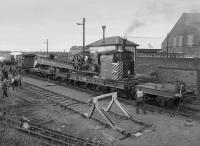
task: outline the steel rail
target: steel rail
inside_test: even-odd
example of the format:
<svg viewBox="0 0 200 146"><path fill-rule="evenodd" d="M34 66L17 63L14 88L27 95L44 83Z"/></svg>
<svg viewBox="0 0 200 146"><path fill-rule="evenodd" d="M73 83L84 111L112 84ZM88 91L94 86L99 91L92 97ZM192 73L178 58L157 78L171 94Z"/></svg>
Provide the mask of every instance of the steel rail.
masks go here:
<svg viewBox="0 0 200 146"><path fill-rule="evenodd" d="M175 115L176 110L168 109L166 109L166 108L153 105L145 103L145 106L146 110L151 111L156 111L160 113L166 113L171 115L169 116ZM200 120L200 115L196 115L194 114L196 113L192 112L187 113L187 110L181 107L181 108L177 114L178 116L182 116L188 118L190 118L196 120ZM50 81L56 84L62 85L60 86L65 86L76 89L80 90L93 94L97 95L102 94L96 91L93 91L82 88L81 87L73 86L69 84L60 84L60 82L58 83L58 81ZM130 104L130 101L134 106L136 103L136 101L122 98L119 97L119 99L120 101L125 103L126 104ZM32 75L25 75L25 76L33 78L42 80L47 81L49 80L44 78L34 76Z"/></svg>
<svg viewBox="0 0 200 146"><path fill-rule="evenodd" d="M37 92L37 90L40 91L47 92L51 93L52 97L53 95L57 95L61 97L66 99L66 101L70 99L72 101L76 101L78 105L79 104L85 104L86 106L87 102L80 101L64 95L59 94L43 88L38 86L34 85L31 84L26 82L25 84L26 84L25 88L28 90L33 92L33 93L43 97L45 97L45 96L40 93L42 92ZM46 98L53 103L54 103L62 107L75 113L79 114L84 117L85 117L84 113L83 113L76 109L67 105L63 104L60 102L56 100L57 98L56 99L52 98L48 96L47 98L46 96ZM92 116L91 118L96 121L103 125L108 126L110 125L105 122L101 120L96 118L97 117ZM39 89L36 89L37 88Z"/></svg>
<svg viewBox="0 0 200 146"><path fill-rule="evenodd" d="M79 114L84 117L85 117L85 113L82 113L82 112L81 108L77 108L77 106L81 105L81 104L87 106L88 103L86 102L80 101L76 99L69 97L68 96L57 93L54 92L47 89L45 89L36 85L33 85L29 83L24 83L26 84L25 87L26 89L31 91L32 89L32 92L40 96L45 97L50 101L73 112ZM141 129L144 129L149 127L153 124L150 124L144 123L140 121L127 119L127 117L123 115L110 111L108 112L115 116L112 117L116 119L120 119L120 121L125 120L129 120L133 122L135 124L143 126L140 129L141 132ZM90 118L94 120L107 127L111 127L110 126L107 122L100 119L96 117L94 116L96 115L92 115ZM76 107L75 105L74 107L73 104L64 104L67 102L68 103L69 99L71 103L75 102ZM65 99L65 101L64 103L62 99ZM128 133L127 131L126 133L122 133L124 134Z"/></svg>
<svg viewBox="0 0 200 146"><path fill-rule="evenodd" d="M87 140L86 140L82 138L73 136L66 134L64 134L60 132L51 130L41 127L34 125L29 124L30 127L28 128L24 128L22 125L23 123L19 121L13 120L11 118L5 117L1 117L0 123L3 125L8 126L15 129L19 130L21 132L26 133L32 136L46 140L50 142L51 143L55 143L68 146L103 146L105 145L101 143L97 143Z"/></svg>

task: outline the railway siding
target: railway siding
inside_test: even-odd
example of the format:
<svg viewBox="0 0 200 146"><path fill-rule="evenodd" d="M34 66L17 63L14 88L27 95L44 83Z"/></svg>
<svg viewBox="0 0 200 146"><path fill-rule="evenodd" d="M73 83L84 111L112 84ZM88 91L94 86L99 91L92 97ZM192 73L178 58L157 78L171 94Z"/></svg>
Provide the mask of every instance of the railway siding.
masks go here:
<svg viewBox="0 0 200 146"><path fill-rule="evenodd" d="M88 108L87 102L83 102L72 98L71 97L62 95L51 91L37 86L36 85L32 85L28 83L26 83L25 87L28 91L29 90L38 95L46 98L54 103L55 103L69 110L79 114L83 116L85 115L84 112L85 114L84 110L87 112L91 111L90 110L90 108ZM130 120L124 116L116 113L114 112L110 112L106 115L109 115L110 119L113 119L111 120L115 122L114 123L122 126L123 125L123 129L127 130L124 134L129 134L130 136L133 134L137 133L138 131L142 132L145 128L145 127L147 128L151 126L151 124L147 124L143 122L136 120ZM90 117L92 119L99 122L104 125L106 126L110 126L106 121L100 114L96 112L97 113ZM125 123L127 124L124 125L124 122ZM132 127L131 129L129 128Z"/></svg>
<svg viewBox="0 0 200 146"><path fill-rule="evenodd" d="M54 85L52 82L46 82L46 80L40 80L40 78L39 77L35 79L36 78L31 78L25 77L24 79L28 81L26 82L36 83L37 85L41 85L42 87L43 88L54 91L55 88L57 88L57 90L55 92L59 93L60 94L64 94L68 96L68 93L78 93L77 95L73 96L73 98L86 103L90 97L93 97L99 95L99 93L94 91L82 89L82 88L71 86L66 88L65 85L63 87L63 83L60 87L59 84L60 83L55 82L56 84L51 89L51 86L45 86L48 85ZM200 110L198 106L199 104L199 98L198 98L195 96L188 96L184 104L182 106L182 103L180 109L177 114L175 110L168 109L147 104L146 107L149 111L156 111L160 113L165 113L170 114L170 116L175 114L183 116L188 118L189 117L193 119L200 120L199 112ZM130 104L130 101L120 99L124 103L129 105L134 105L135 105L135 101L131 101L132 103L133 104ZM197 106L196 103L188 103L192 101L191 100L195 102L197 101ZM59 91L60 92L57 92L58 89ZM72 92L69 91L71 90ZM36 82L37 80L37 84ZM80 96L81 95L83 96ZM127 105L126 106L127 108Z"/></svg>
<svg viewBox="0 0 200 146"><path fill-rule="evenodd" d="M55 104L49 104L49 102L43 98L35 96L34 101L36 99L44 103L42 111L38 107L37 114L38 117L46 117L46 120L51 119L56 119L56 125L53 123L48 124L48 127L52 129L56 129L67 133L70 132L70 129L74 131L75 129L75 133L71 131L73 134L77 135L76 127L79 127L80 129L80 125L86 127L93 131L95 128L95 131L104 135L102 138L109 139L117 145L145 145L143 146L150 145L167 145L166 144L173 146L174 144L179 145L190 145L199 146L200 125L197 121L192 121L192 126L185 126L189 122L185 121L189 118L181 117L171 117L165 114L161 114L156 111L159 111L155 109L156 112L152 112L148 111L146 115L141 114L137 115L134 107L134 103L130 103L130 101L125 101L130 104L122 104L135 118L145 122L152 123L155 130L149 132L149 129L146 129L142 136L135 138L131 137L123 140L117 140L119 137L119 135L114 135L116 134L111 132L114 131L99 125L96 126L97 123L90 120L84 119L80 120L80 116L77 114L73 114L69 111L62 108ZM26 98L31 100L32 93L27 91L24 89L17 92L10 90L17 95L20 91L24 92L31 95ZM47 126L45 123L49 121L41 121L36 119L32 122ZM92 131L87 131L83 130L82 136L84 137L95 133L89 133ZM67 94L66 89L58 85L53 88L63 88L62 94ZM7 102L16 99L16 97L11 98L9 95L9 98L2 100ZM70 122L70 118L73 123L79 124L75 126L69 124ZM26 115L25 109L18 112ZM25 107L26 104L22 101L22 107ZM83 98L88 99L93 94L89 94L90 96ZM46 81L40 84L42 85L46 85ZM32 84L35 79L31 79L30 81ZM30 113L32 109L31 108L26 112ZM54 86L41 86L48 88ZM31 117L36 117L31 112ZM81 98L81 96L77 96L76 99ZM62 126L66 126L66 128L62 128ZM43 81L36 80L38 81L38 83ZM27 105L31 105L28 102ZM124 100L123 98L119 100ZM88 128L92 127L92 129ZM84 133L88 133L87 135ZM14 110L17 112L19 111ZM81 91L76 91L79 92ZM131 128L133 127L128 127ZM98 135L101 136L103 135Z"/></svg>
<svg viewBox="0 0 200 146"><path fill-rule="evenodd" d="M78 100L81 101L85 102L90 98L88 97L93 97L94 95L95 94L87 93L82 91L78 91L77 89L62 87L64 86L59 86L55 84L52 84L52 82L43 81L27 77L22 77L22 80L25 82L32 83L30 84L41 86L42 88L50 90L60 94L64 94L68 96Z"/></svg>
<svg viewBox="0 0 200 146"><path fill-rule="evenodd" d="M28 128L20 126L23 124L19 121L17 121L7 117L3 117L0 122L2 125L11 127L12 128L16 129L22 132L38 138L41 139L49 141L52 143L58 143L65 146L65 145L68 146L96 146L94 145L104 146L104 144L93 143L92 141L88 141L81 138L65 134L62 133L57 131L51 130L34 125L28 124Z"/></svg>
<svg viewBox="0 0 200 146"><path fill-rule="evenodd" d="M0 115L0 124L2 124L5 129L10 128L14 128L20 132L23 132L24 134L32 136L41 139L41 142L49 143L54 145L55 144L60 144L69 146L74 145L78 145L82 146L86 145L90 146L95 145L104 145L100 138L97 142L97 140L84 137L80 135L74 134L63 128L63 119L55 120L55 114L62 114L56 110L59 106L51 105L45 100L34 95L26 90L22 89L18 89L17 91L9 90L9 97L4 99L0 99L1 103L0 104L1 108ZM73 115L70 113L64 113L62 116L68 114L72 115L69 117L73 119ZM69 120L66 124L66 129L68 125L71 125ZM82 128L78 131L75 129L78 133L82 131ZM74 119L79 118L77 115ZM56 129L62 127L62 129ZM74 127L70 127L71 130ZM69 119L68 117L64 120ZM24 123L28 123L29 127L28 125ZM11 101L16 100L13 102Z"/></svg>

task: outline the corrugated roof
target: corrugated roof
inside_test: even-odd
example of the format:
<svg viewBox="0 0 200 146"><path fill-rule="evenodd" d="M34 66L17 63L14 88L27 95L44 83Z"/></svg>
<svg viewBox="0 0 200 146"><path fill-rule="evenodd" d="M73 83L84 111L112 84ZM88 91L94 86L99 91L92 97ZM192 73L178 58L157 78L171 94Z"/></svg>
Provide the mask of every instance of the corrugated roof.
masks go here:
<svg viewBox="0 0 200 146"><path fill-rule="evenodd" d="M125 39L119 36L114 36L112 37L108 37L103 40L104 39L101 39L86 46L89 47L94 47L103 46L118 45L122 45L123 43L123 39ZM135 43L128 40L126 42L126 46L139 46L139 45Z"/></svg>

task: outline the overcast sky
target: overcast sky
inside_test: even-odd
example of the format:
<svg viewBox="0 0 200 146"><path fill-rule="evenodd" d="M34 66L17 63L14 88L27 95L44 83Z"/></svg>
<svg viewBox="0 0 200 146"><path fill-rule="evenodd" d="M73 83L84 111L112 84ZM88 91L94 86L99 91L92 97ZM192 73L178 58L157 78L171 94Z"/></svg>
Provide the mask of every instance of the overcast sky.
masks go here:
<svg viewBox="0 0 200 146"><path fill-rule="evenodd" d="M102 38L102 25L106 25L106 37L113 36L126 36L130 40L141 45L141 48L147 47L160 48L160 43L171 29L179 18L184 12L190 12L197 13L200 9L200 0L0 0L0 49L2 50L21 51L19 50L28 51L46 51L46 46L45 42L48 37L49 41L49 51L60 51L69 50L70 47L74 45L82 45L82 27L75 24L78 22L82 22L82 18L86 17L86 45ZM154 37L152 38L133 38L135 37Z"/></svg>

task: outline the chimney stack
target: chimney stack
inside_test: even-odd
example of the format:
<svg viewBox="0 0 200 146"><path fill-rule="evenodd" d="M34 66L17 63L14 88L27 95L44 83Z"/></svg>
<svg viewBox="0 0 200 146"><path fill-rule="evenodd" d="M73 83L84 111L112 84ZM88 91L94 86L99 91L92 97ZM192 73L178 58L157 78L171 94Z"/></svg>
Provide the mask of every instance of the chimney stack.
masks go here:
<svg viewBox="0 0 200 146"><path fill-rule="evenodd" d="M104 25L102 26L103 32L103 41L105 41L105 31L106 25Z"/></svg>

